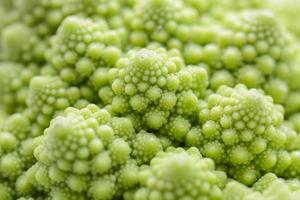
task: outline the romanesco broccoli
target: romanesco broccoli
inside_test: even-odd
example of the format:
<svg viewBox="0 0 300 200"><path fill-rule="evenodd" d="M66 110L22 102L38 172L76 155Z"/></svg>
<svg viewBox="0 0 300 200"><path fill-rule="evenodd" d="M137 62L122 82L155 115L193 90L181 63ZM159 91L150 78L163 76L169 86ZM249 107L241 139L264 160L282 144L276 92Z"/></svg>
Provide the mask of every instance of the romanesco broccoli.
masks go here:
<svg viewBox="0 0 300 200"><path fill-rule="evenodd" d="M300 0L94 0L0 0L0 200L298 200L300 195L300 29L297 20L300 16Z"/></svg>

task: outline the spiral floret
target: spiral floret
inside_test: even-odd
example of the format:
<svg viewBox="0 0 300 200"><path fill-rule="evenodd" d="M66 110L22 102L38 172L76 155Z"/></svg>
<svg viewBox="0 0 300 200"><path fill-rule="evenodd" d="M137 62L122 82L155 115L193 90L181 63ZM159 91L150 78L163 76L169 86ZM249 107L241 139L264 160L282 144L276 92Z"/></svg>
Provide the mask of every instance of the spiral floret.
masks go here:
<svg viewBox="0 0 300 200"><path fill-rule="evenodd" d="M200 152L195 148L189 148L187 151L181 148L174 149L173 147L166 151L168 152L160 153L151 161L150 168L140 172L140 177L141 187L135 192L134 197L135 200L142 199L146 200L151 199L188 199L195 200L200 198L215 199L221 199L222 192L218 185L218 178L215 173L213 161L206 158L202 158Z"/></svg>
<svg viewBox="0 0 300 200"><path fill-rule="evenodd" d="M114 65L117 60L121 55L121 51L120 47L122 38L119 31L109 30L106 23L101 20L94 21L90 19L76 16L71 16L66 18L59 27L56 34L53 39L51 49L47 54L47 58L57 71L62 79L67 82L78 83L84 80L93 74L97 67L110 67Z"/></svg>
<svg viewBox="0 0 300 200"><path fill-rule="evenodd" d="M117 64L120 67L116 76L111 85L111 89L114 94L111 103L113 112L120 115L134 115L142 118L142 124L138 127L146 127L146 131L151 130L158 130L169 122L169 117L174 113L181 115L183 119L188 116L192 116L198 111L198 99L204 95L207 84L207 74L206 69L194 67L185 67L180 56L179 58L177 50L168 52L162 49L142 49L135 51L129 52L127 58L120 59ZM99 97L104 101L106 100L104 95ZM99 89L100 94L103 89Z"/></svg>
<svg viewBox="0 0 300 200"><path fill-rule="evenodd" d="M212 158L218 163L227 165L229 174L245 184L251 184L259 177L261 172L276 170L282 171L288 167L290 163L290 157L286 150L284 145L288 137L280 128L283 118L282 107L274 104L271 97L265 95L257 89L248 89L243 85L239 85L234 88L224 86L219 89L217 93L208 97L207 108L201 111L199 117L201 122L203 123L202 130L199 137L203 138L200 148L203 155Z"/></svg>
<svg viewBox="0 0 300 200"><path fill-rule="evenodd" d="M47 179L37 179L38 184L48 187L58 184L65 184L71 190L78 193L88 191L89 196L93 199L113 199L114 195L117 194L116 172L124 166L130 158L131 148L126 141L115 134L116 130L110 125L113 119L107 111L99 108L95 105L88 105L87 107L80 110L73 108L67 108L63 115L57 117L51 121L50 127L45 130L44 142L35 149L35 155L40 166L38 168L37 173L44 169Z"/></svg>
<svg viewBox="0 0 300 200"><path fill-rule="evenodd" d="M281 0L273 3L269 3L268 6L269 7L281 18L287 28L299 39L300 37L300 27L296 20L299 15L299 0L295 0L285 1Z"/></svg>
<svg viewBox="0 0 300 200"><path fill-rule="evenodd" d="M36 76L31 80L29 90L29 94L27 100L27 104L29 108L27 112L29 117L34 120L35 120L38 125L44 128L48 126L50 121L54 115L59 111L61 111L70 106L74 105L80 96L80 91L78 87L70 87L66 82L62 81L59 77L55 76Z"/></svg>
<svg viewBox="0 0 300 200"><path fill-rule="evenodd" d="M156 0L148 0L144 1L138 1L135 6L133 12L129 18L127 19L129 27L132 31L130 38L130 42L135 46L144 46L149 40L153 40L161 43L165 43L169 41L173 37L178 37L180 39L186 35L185 29L185 25L190 24L196 21L198 15L197 10L193 8L186 5L183 1L179 0L174 1L170 0L164 0L160 1ZM181 27L183 31L179 32L182 34L176 33L181 30Z"/></svg>
<svg viewBox="0 0 300 200"><path fill-rule="evenodd" d="M297 91L299 87L299 83L298 79L300 72L298 67L297 48L294 40L277 19L275 15L269 10L257 9L259 10L244 10L239 13L227 14L223 23L221 23L222 27L216 35L215 38L217 44L208 44L197 51L197 46L193 48L196 55L198 55L199 61L208 64L213 70L211 71L213 79L212 85L212 89L217 90L220 85L225 84L229 86L239 83L245 84L248 88L262 88L268 95L272 96L275 103L279 103L287 107L287 113L292 113L299 110L299 106L293 98L293 91ZM187 58L191 57L192 53L190 53ZM226 69L227 74L223 71Z"/></svg>

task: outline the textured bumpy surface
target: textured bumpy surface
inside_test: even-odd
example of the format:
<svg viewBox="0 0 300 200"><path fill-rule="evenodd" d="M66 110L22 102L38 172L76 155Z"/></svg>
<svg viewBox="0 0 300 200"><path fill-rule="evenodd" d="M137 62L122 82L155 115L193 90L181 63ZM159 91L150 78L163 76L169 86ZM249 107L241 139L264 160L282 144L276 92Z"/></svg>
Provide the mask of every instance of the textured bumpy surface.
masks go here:
<svg viewBox="0 0 300 200"><path fill-rule="evenodd" d="M298 200L300 195L300 29L298 21L300 14L300 0L294 0L25 0L0 0L0 200Z"/></svg>

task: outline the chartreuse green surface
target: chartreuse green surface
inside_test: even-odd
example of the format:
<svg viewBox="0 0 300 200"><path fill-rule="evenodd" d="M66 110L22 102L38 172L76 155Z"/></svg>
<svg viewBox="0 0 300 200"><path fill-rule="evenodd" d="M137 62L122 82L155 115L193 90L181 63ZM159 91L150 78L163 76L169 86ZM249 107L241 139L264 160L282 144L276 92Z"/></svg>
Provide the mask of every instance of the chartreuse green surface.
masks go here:
<svg viewBox="0 0 300 200"><path fill-rule="evenodd" d="M300 12L297 0L276 1L258 0L66 0L1 0L0 7L0 200L298 200L300 194L300 52L298 16Z"/></svg>

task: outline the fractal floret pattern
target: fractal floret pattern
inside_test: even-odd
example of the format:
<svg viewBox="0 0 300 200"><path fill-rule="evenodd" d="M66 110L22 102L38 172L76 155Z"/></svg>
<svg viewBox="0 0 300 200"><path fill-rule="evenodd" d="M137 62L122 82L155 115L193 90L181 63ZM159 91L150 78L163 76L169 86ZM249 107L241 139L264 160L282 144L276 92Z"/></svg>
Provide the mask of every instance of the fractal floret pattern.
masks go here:
<svg viewBox="0 0 300 200"><path fill-rule="evenodd" d="M300 14L300 0L63 0L0 0L0 200L298 200L300 195L300 28L298 21Z"/></svg>

